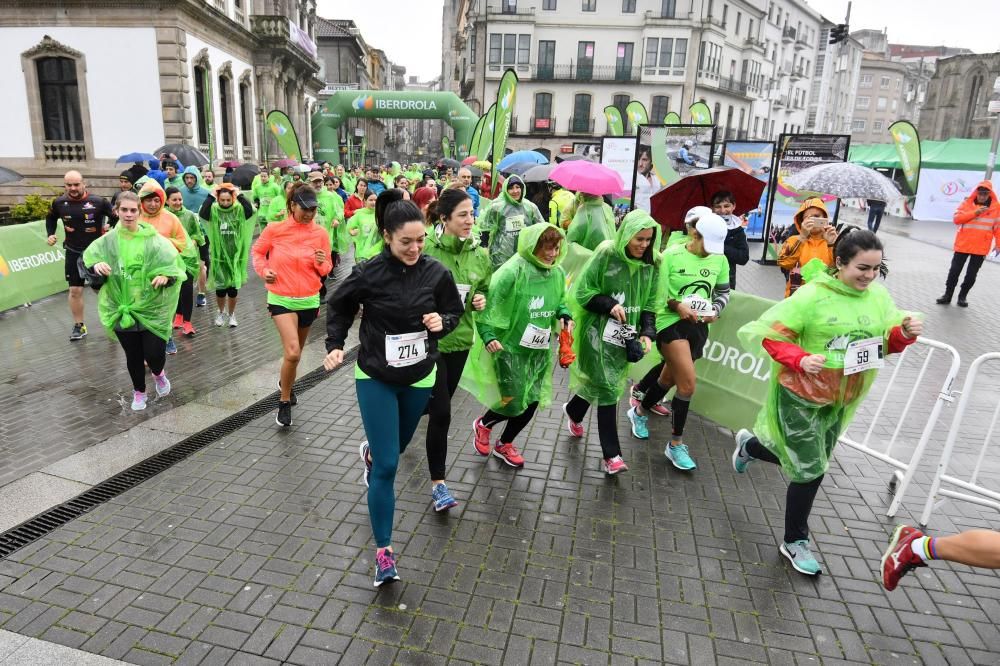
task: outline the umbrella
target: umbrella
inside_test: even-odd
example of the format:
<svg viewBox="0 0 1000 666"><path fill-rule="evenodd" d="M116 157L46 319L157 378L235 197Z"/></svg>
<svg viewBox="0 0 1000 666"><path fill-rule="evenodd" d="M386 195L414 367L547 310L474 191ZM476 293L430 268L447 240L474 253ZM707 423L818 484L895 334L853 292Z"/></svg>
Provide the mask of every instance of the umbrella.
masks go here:
<svg viewBox="0 0 1000 666"><path fill-rule="evenodd" d="M485 171L480 168L473 165L468 165L464 167L468 169L473 177L481 177Z"/></svg>
<svg viewBox="0 0 1000 666"><path fill-rule="evenodd" d="M502 173L508 175L515 175L522 176L529 170L534 167L539 165L533 162L527 161L521 161L523 162L512 163L504 167L500 167L498 170Z"/></svg>
<svg viewBox="0 0 1000 666"><path fill-rule="evenodd" d="M683 230L685 213L692 208L699 205L710 206L713 193L727 190L733 194L736 204L733 214L742 215L757 207L761 194L766 187L766 183L738 169L729 167L721 167L701 170L683 177L657 193L651 199L651 215L666 231Z"/></svg>
<svg viewBox="0 0 1000 666"><path fill-rule="evenodd" d="M8 168L0 167L0 185L19 181L23 179L22 175Z"/></svg>
<svg viewBox="0 0 1000 666"><path fill-rule="evenodd" d="M529 162L533 164L546 164L550 161L543 155L537 151L525 150L513 152L503 157L498 166L498 170L504 171L507 166L521 162Z"/></svg>
<svg viewBox="0 0 1000 666"><path fill-rule="evenodd" d="M442 158L437 161L436 165L439 169L442 168L451 168L457 170L462 166L460 162L456 160L448 158Z"/></svg>
<svg viewBox="0 0 1000 666"><path fill-rule="evenodd" d="M893 182L873 169L849 162L818 165L806 168L784 180L782 184L800 191L821 193L843 198L859 198L883 201L894 201L902 197Z"/></svg>
<svg viewBox="0 0 1000 666"><path fill-rule="evenodd" d="M234 160L228 160L221 162L218 166L222 168L235 168L240 166L241 162Z"/></svg>
<svg viewBox="0 0 1000 666"><path fill-rule="evenodd" d="M586 156L578 154L570 154L566 155L560 155L555 158L557 163L560 163L566 161L575 161L584 160L593 161L592 159Z"/></svg>
<svg viewBox="0 0 1000 666"><path fill-rule="evenodd" d="M239 187L243 190L247 190L251 188L254 177L260 173L260 169L258 165L251 163L245 163L236 167L232 173L231 182Z"/></svg>
<svg viewBox="0 0 1000 666"><path fill-rule="evenodd" d="M582 160L561 162L549 173L549 179L569 190L595 195L614 194L621 193L625 188L621 177L617 172L606 166L593 162Z"/></svg>
<svg viewBox="0 0 1000 666"><path fill-rule="evenodd" d="M296 160L288 158L282 158L284 159L275 160L270 162L270 166L274 168L285 168L295 166L299 163Z"/></svg>
<svg viewBox="0 0 1000 666"><path fill-rule="evenodd" d="M169 154L174 154L180 162L186 166L201 166L209 164L209 158L203 153L195 147L184 144L167 144L153 151L154 155Z"/></svg>
<svg viewBox="0 0 1000 666"><path fill-rule="evenodd" d="M461 166L468 166L473 164L478 161L478 156L469 156L461 161Z"/></svg>
<svg viewBox="0 0 1000 666"><path fill-rule="evenodd" d="M301 173L307 173L313 170L311 166L306 164L300 164L293 167L293 171Z"/></svg>
<svg viewBox="0 0 1000 666"><path fill-rule="evenodd" d="M147 161L156 159L155 155L141 152L134 152L119 156L115 163L130 163Z"/></svg>
<svg viewBox="0 0 1000 666"><path fill-rule="evenodd" d="M477 160L471 164L474 166L484 170L493 168L493 163L488 160Z"/></svg>
<svg viewBox="0 0 1000 666"><path fill-rule="evenodd" d="M547 164L549 165L536 165L527 170L523 175L524 181L526 182L544 182L550 179L550 173L557 165Z"/></svg>

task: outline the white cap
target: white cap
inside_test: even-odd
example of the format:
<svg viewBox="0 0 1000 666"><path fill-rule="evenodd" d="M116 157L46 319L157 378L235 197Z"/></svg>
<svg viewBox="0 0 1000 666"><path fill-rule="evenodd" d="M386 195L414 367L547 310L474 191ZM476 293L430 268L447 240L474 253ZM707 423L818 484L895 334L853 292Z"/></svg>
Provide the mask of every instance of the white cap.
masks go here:
<svg viewBox="0 0 1000 666"><path fill-rule="evenodd" d="M724 245L728 230L725 221L719 216L713 213L700 216L695 224L695 228L703 238L705 251L711 254L724 254Z"/></svg>
<svg viewBox="0 0 1000 666"><path fill-rule="evenodd" d="M684 219L684 223L690 225L695 223L698 219L704 215L713 213L710 207L704 206L695 206L687 212Z"/></svg>

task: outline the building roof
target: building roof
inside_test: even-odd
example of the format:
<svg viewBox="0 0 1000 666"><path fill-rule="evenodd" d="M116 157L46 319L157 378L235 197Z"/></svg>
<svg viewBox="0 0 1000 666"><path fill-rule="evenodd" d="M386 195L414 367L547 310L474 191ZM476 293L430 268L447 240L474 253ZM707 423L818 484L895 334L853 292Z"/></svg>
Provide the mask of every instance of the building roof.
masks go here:
<svg viewBox="0 0 1000 666"><path fill-rule="evenodd" d="M315 33L317 38L321 37L344 38L353 39L360 36L358 29L353 20L332 20L317 16L317 21Z"/></svg>

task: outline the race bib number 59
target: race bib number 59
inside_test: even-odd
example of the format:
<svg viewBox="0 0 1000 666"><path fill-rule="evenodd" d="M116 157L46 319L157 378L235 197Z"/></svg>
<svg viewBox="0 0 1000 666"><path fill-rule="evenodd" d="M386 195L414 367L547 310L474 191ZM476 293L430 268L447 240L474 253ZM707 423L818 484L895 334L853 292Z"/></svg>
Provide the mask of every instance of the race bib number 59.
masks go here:
<svg viewBox="0 0 1000 666"><path fill-rule="evenodd" d="M850 375L873 369L878 369L884 367L883 339L878 337L873 337L849 343L844 359L844 375Z"/></svg>

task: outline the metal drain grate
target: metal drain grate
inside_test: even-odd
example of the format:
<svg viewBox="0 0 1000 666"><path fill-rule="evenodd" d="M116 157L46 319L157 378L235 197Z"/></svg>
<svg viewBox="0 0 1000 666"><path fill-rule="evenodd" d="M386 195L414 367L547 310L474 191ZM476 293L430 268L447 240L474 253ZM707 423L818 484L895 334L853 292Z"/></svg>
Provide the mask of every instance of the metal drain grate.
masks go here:
<svg viewBox="0 0 1000 666"><path fill-rule="evenodd" d="M171 447L127 469L73 498L34 517L0 535L0 559L4 559L18 550L100 505L151 478L219 439L234 432L256 419L278 408L279 393L275 392L235 414L185 439ZM303 392L314 387L330 375L322 368L317 368L300 378L295 385L296 391ZM350 364L356 359L357 351L356 347L345 353L344 362L333 374L350 369Z"/></svg>

